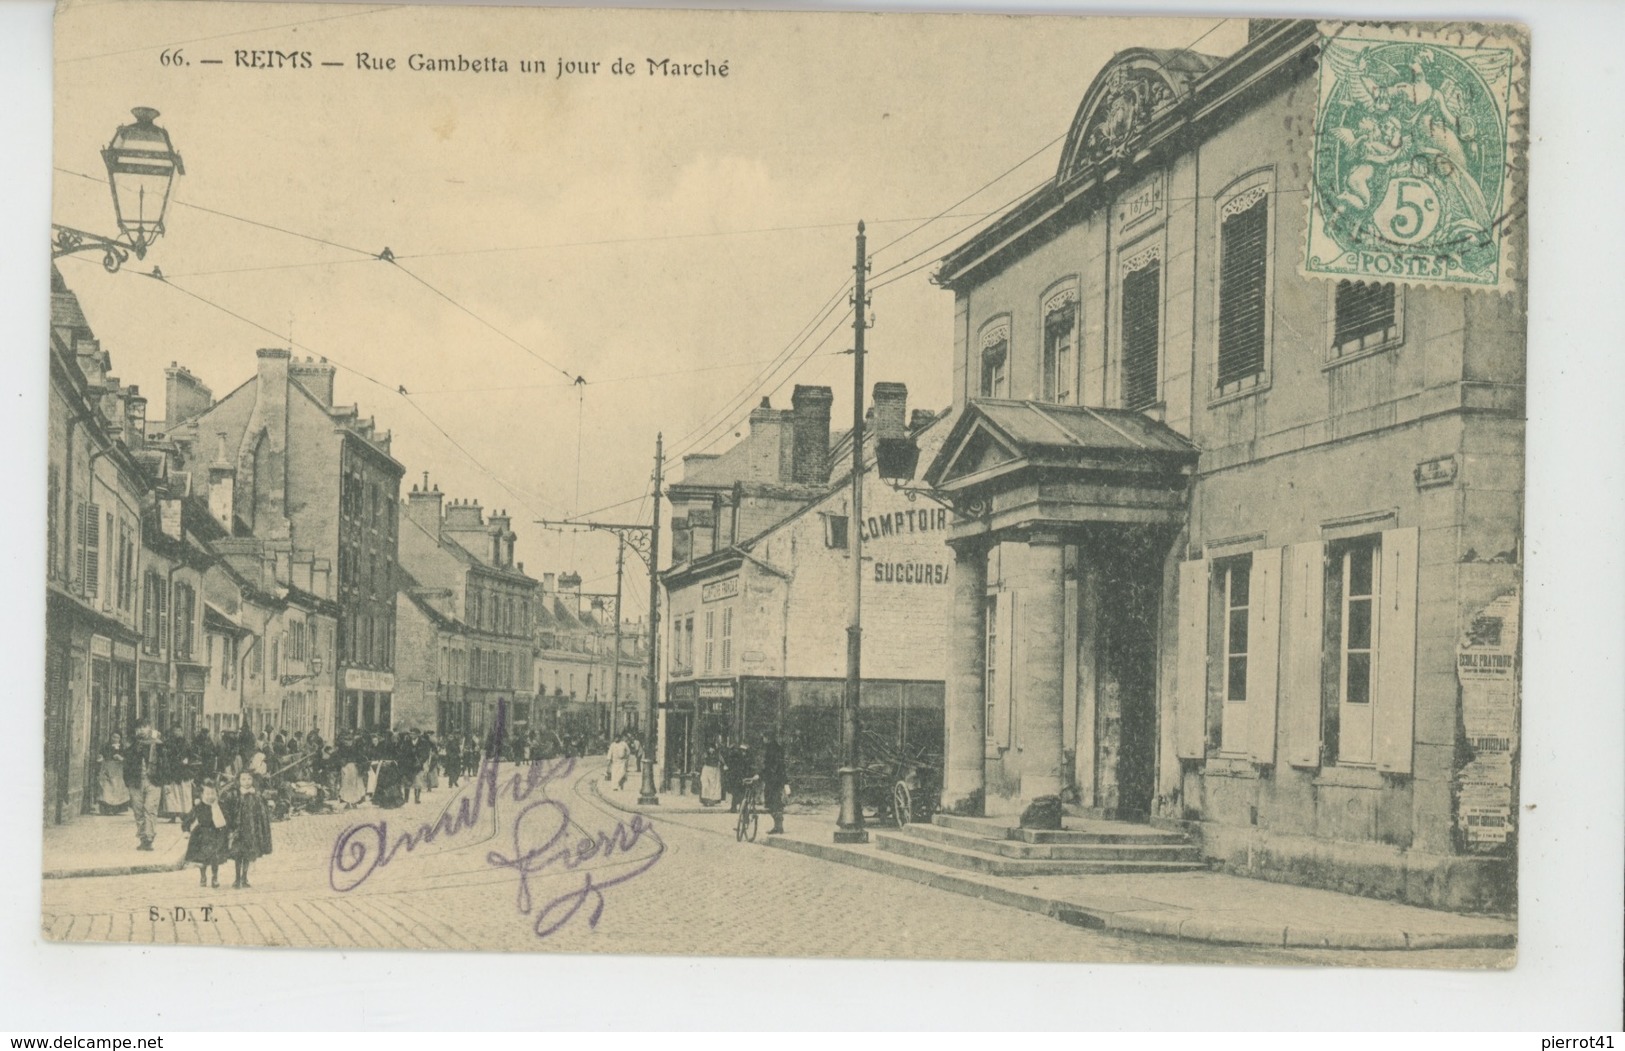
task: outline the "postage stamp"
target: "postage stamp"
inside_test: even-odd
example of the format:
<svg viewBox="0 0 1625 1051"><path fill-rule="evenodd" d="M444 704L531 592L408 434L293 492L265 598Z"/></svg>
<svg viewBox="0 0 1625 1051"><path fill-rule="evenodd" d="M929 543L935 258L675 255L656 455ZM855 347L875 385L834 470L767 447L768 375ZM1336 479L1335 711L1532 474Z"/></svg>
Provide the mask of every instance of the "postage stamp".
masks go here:
<svg viewBox="0 0 1625 1051"><path fill-rule="evenodd" d="M1519 148L1513 87L1523 57L1515 41L1505 37L1475 41L1463 33L1419 35L1413 25L1401 36L1364 26L1323 27L1304 275L1507 290L1512 269L1510 232L1523 211L1513 184Z"/></svg>

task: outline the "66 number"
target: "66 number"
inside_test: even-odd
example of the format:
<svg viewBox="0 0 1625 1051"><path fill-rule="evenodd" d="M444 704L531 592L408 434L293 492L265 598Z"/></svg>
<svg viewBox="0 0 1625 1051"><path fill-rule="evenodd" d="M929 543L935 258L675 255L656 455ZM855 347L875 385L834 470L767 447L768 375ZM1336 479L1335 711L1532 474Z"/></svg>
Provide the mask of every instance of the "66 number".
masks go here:
<svg viewBox="0 0 1625 1051"><path fill-rule="evenodd" d="M173 49L166 49L161 52L159 59L161 65L166 66L183 66L188 64L183 55L183 50L179 48Z"/></svg>

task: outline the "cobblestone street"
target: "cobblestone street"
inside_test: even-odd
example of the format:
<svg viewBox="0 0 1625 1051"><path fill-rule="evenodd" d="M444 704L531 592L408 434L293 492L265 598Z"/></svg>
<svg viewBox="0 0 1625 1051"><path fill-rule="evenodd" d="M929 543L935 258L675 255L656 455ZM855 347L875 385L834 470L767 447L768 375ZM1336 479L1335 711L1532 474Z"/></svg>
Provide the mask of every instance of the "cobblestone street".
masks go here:
<svg viewBox="0 0 1625 1051"><path fill-rule="evenodd" d="M472 786L441 790L423 804L390 811L363 809L335 815L298 817L275 826L275 853L254 865L249 890L231 890L229 862L219 890L198 888L195 868L166 873L48 880L43 885L43 930L52 940L397 949L424 945L448 949L955 959L1483 967L1495 951L1357 952L1251 949L1114 935L1080 929L1041 916L792 853L735 842L727 813L660 816L638 835L638 821L600 800L589 781L599 765L589 763L515 801L511 768L504 768L496 811L485 809L474 825L396 853L351 891L335 892L328 873L337 838L357 823L387 821L391 843L474 797ZM562 844L574 852L583 838L599 843L598 857L559 857ZM508 860L534 851L525 879ZM575 830L543 850L566 816ZM354 882L374 861L368 860L335 883ZM370 830L352 839L352 844L378 842ZM543 938L534 931L563 919L557 930ZM601 894L602 908L596 927L589 922ZM616 844L604 851L600 833Z"/></svg>

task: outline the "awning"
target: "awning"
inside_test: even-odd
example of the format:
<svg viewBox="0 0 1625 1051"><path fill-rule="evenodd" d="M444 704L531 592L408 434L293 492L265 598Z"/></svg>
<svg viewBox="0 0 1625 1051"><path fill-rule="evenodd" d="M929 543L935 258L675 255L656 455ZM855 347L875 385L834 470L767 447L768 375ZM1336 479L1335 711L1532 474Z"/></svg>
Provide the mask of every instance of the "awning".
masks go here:
<svg viewBox="0 0 1625 1051"><path fill-rule="evenodd" d="M240 638L255 635L252 630L244 627L213 606L206 603L204 613L204 623L205 631L217 634L229 635Z"/></svg>

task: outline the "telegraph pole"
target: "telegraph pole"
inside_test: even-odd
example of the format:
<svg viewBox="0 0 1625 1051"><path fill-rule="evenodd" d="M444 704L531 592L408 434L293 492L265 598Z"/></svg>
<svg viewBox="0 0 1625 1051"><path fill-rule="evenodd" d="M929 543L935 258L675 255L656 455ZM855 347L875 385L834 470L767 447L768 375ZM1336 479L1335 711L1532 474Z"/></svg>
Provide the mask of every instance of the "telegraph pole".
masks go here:
<svg viewBox="0 0 1625 1051"><path fill-rule="evenodd" d="M864 826L860 796L861 782L858 727L861 674L862 631L861 627L863 487L863 461L865 418L865 388L864 365L867 298L866 281L868 266L864 223L860 221L857 229L854 302L854 368L851 482L852 486L848 539L851 552L852 586L850 617L847 632L847 663L841 727L842 767L839 771L839 814L833 841L839 843L866 843L870 839Z"/></svg>
<svg viewBox="0 0 1625 1051"><path fill-rule="evenodd" d="M657 656L659 633L658 601L659 595L658 556L663 478L663 434L658 434L654 463L653 510L648 563L649 579L648 690L644 737L643 775L640 787L639 805L657 805L659 801L654 775L655 748L657 744L658 674Z"/></svg>

